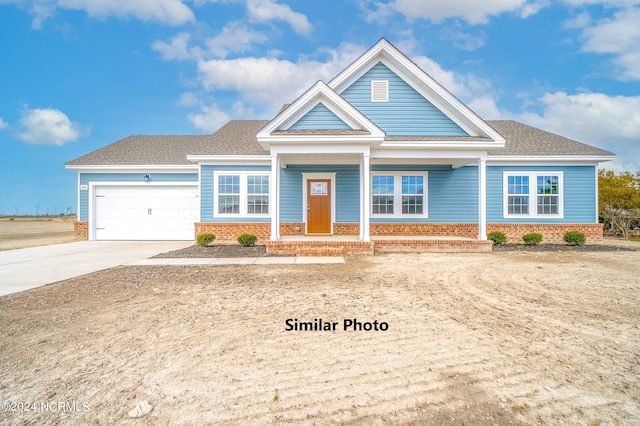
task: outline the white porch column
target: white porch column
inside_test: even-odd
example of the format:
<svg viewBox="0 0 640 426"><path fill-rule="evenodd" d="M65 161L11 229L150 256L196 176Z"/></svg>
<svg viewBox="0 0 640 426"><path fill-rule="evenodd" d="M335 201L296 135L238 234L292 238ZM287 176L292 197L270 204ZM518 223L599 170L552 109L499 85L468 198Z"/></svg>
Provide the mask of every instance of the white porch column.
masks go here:
<svg viewBox="0 0 640 426"><path fill-rule="evenodd" d="M368 154L364 154L361 162L362 176L363 195L361 212L362 216L361 231L362 237L362 241L369 242L370 240L370 190L370 157Z"/></svg>
<svg viewBox="0 0 640 426"><path fill-rule="evenodd" d="M478 226L479 230L478 235L478 240L487 240L486 225L486 157L478 158L478 186L479 190L478 199Z"/></svg>
<svg viewBox="0 0 640 426"><path fill-rule="evenodd" d="M271 156L271 172L269 184L270 201L271 225L271 230L270 241L276 241L279 239L279 186L280 175L279 164L280 162L277 154Z"/></svg>
<svg viewBox="0 0 640 426"><path fill-rule="evenodd" d="M359 176L360 203L359 214L359 239L363 241L364 233L364 203L365 205L364 190L365 186L364 181L364 162L363 158L360 159Z"/></svg>

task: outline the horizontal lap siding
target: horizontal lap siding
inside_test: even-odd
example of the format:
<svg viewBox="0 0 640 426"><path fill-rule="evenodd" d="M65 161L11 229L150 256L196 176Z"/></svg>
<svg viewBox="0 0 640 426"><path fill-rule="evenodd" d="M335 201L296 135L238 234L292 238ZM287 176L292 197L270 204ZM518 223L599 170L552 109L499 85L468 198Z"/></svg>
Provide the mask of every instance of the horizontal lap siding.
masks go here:
<svg viewBox="0 0 640 426"><path fill-rule="evenodd" d="M292 130L349 130L350 128L347 124L332 112L323 104L319 103L289 128Z"/></svg>
<svg viewBox="0 0 640 426"><path fill-rule="evenodd" d="M495 223L596 223L596 201L595 166L488 166L487 171L487 221ZM503 218L503 175L504 171L541 172L548 172L559 171L563 172L564 186L563 190L564 200L564 219Z"/></svg>
<svg viewBox="0 0 640 426"><path fill-rule="evenodd" d="M413 88L382 63L378 63L340 94L350 103L390 136L399 135L446 136L467 136L467 133ZM371 102L371 80L388 80L389 102Z"/></svg>
<svg viewBox="0 0 640 426"><path fill-rule="evenodd" d="M281 181L280 200L281 222L300 222L304 221L302 204L303 196L303 173L336 173L336 210L335 214L336 222L359 222L359 198L359 165L342 165L338 166L324 165L290 165L285 169L281 170Z"/></svg>
<svg viewBox="0 0 640 426"><path fill-rule="evenodd" d="M428 179L427 189L428 197L428 218L370 218L372 223L408 222L413 223L421 222L450 223L477 223L478 217L478 201L477 168L472 166L453 169L448 166L401 165L372 165L371 171L410 171L414 172L428 171Z"/></svg>
<svg viewBox="0 0 640 426"><path fill-rule="evenodd" d="M258 171L262 172L271 170L269 166L244 166L240 165L234 166L210 165L201 165L201 191L200 195L201 201L201 212L200 214L201 222L261 222L270 221L270 218L241 218L237 217L225 218L220 218L214 217L214 172L219 171L231 172L234 171L242 172L251 171Z"/></svg>
<svg viewBox="0 0 640 426"><path fill-rule="evenodd" d="M144 175L147 173L80 173L80 185L88 185L92 182L127 182L144 184ZM172 183L179 182L192 182L197 185L198 177L198 173L151 173L151 182L157 183L160 182ZM88 221L88 195L88 190L80 190L79 221Z"/></svg>

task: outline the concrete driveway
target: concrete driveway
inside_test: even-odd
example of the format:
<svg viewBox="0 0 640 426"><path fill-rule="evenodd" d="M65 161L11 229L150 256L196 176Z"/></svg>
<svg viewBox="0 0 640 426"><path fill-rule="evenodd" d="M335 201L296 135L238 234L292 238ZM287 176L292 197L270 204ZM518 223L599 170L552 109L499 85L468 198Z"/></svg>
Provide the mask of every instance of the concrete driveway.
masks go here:
<svg viewBox="0 0 640 426"><path fill-rule="evenodd" d="M14 250L0 251L0 296L22 291L85 274L148 258L160 253L184 248L194 244L194 241L85 241L79 242L36 247Z"/></svg>

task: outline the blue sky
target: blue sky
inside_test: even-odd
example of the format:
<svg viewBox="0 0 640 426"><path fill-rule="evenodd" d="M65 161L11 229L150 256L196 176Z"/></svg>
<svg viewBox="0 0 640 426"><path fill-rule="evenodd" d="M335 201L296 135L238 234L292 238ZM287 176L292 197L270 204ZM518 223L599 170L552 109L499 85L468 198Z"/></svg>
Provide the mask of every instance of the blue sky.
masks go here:
<svg viewBox="0 0 640 426"><path fill-rule="evenodd" d="M63 163L132 134L200 134L213 132L230 119L270 119L283 103L290 102L319 79L327 81L383 36L388 39L484 119L514 119L615 152L619 157L603 167L618 170L640 171L640 0L485 0L481 2L462 0L326 0L322 2L297 0L0 0L0 214L53 214L76 209L76 172L65 170Z"/></svg>

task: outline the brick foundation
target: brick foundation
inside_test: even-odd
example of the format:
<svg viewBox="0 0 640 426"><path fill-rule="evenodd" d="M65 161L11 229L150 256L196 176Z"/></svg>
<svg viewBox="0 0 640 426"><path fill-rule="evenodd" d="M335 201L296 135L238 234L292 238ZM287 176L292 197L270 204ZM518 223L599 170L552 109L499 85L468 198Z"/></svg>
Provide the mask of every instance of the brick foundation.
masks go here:
<svg viewBox="0 0 640 426"><path fill-rule="evenodd" d="M360 229L359 223L333 223L333 231L334 235L359 235Z"/></svg>
<svg viewBox="0 0 640 426"><path fill-rule="evenodd" d="M216 237L214 244L237 244L237 237L244 233L255 234L258 238L258 244L265 244L270 238L271 230L271 226L269 222L214 222L198 223L195 224L195 236L206 233L213 233Z"/></svg>
<svg viewBox="0 0 640 426"><path fill-rule="evenodd" d="M304 222L280 222L280 235L283 236L300 235L304 235L305 227ZM300 230L296 230L297 227Z"/></svg>
<svg viewBox="0 0 640 426"><path fill-rule="evenodd" d="M448 236L452 237L477 238L478 232L478 228L477 224L461 223L370 223L370 236Z"/></svg>
<svg viewBox="0 0 640 426"><path fill-rule="evenodd" d="M88 222L75 221L74 224L74 235L77 240L81 240L85 241L88 240Z"/></svg>
<svg viewBox="0 0 640 426"><path fill-rule="evenodd" d="M587 244L597 242L603 242L603 224L508 224L494 224L487 224L487 234L496 231L502 232L506 235L508 243L523 243L522 236L531 233L539 233L543 235L542 244L547 243L551 243L564 244L563 237L566 232L571 231L578 231L583 233L587 239Z"/></svg>

